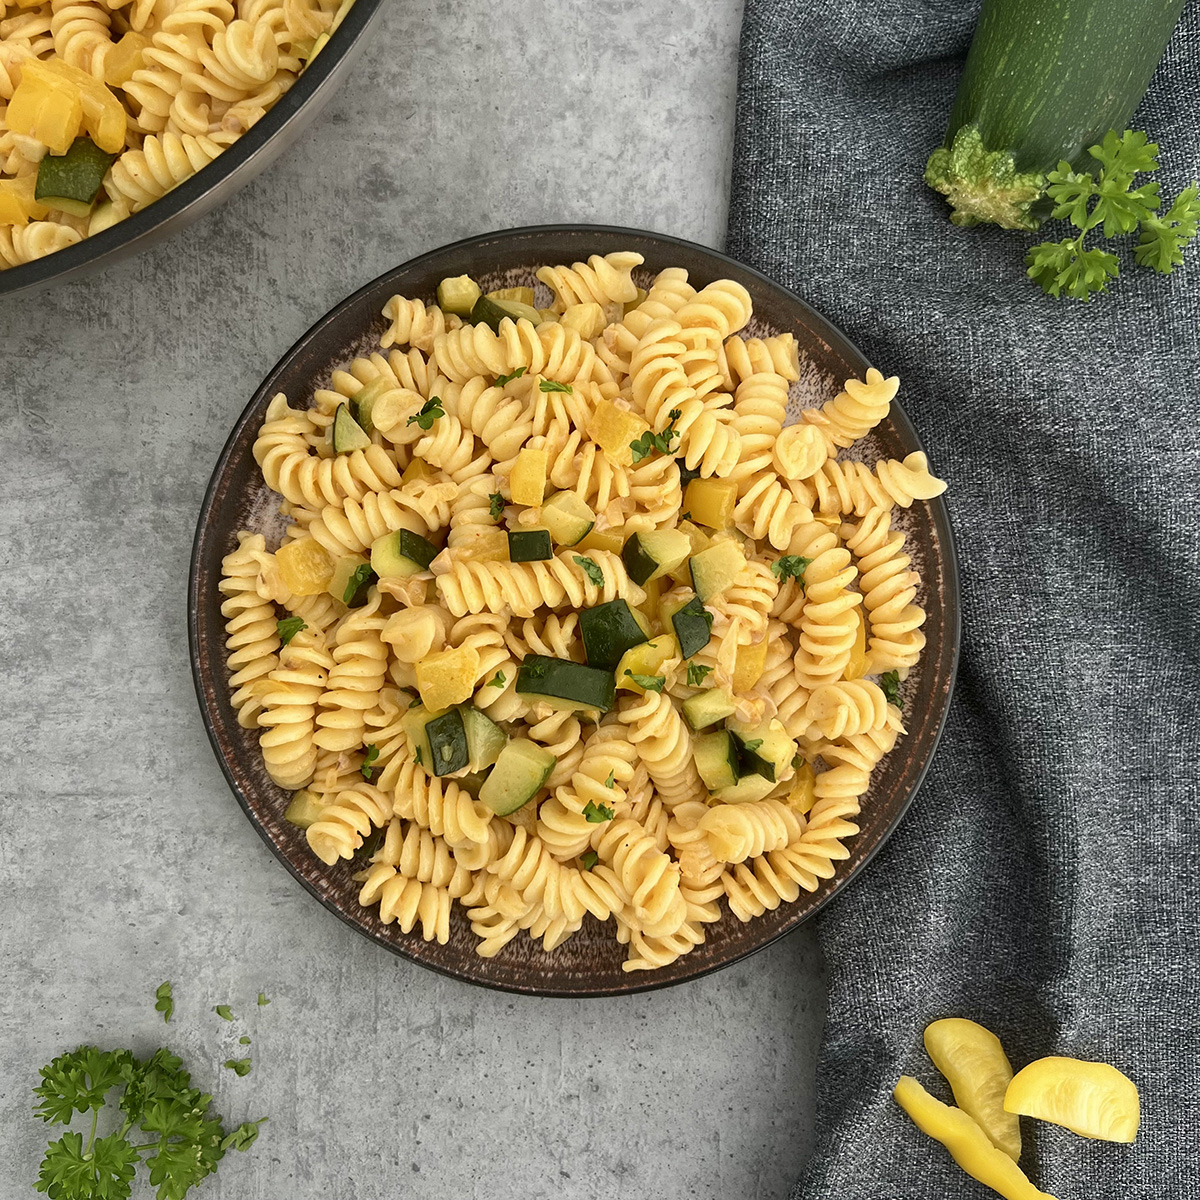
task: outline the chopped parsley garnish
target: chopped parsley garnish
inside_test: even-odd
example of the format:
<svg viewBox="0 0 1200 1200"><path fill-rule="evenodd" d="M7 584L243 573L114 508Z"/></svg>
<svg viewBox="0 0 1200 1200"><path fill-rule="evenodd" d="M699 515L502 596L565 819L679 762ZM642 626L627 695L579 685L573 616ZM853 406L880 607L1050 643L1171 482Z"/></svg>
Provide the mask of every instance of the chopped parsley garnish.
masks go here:
<svg viewBox="0 0 1200 1200"><path fill-rule="evenodd" d="M798 770L802 768L804 764L804 758L798 754L793 757L791 761L791 765L794 770Z"/></svg>
<svg viewBox="0 0 1200 1200"><path fill-rule="evenodd" d="M645 675L635 673L627 669L624 674L629 677L640 687L647 691L661 693L665 685L665 677L657 675Z"/></svg>
<svg viewBox="0 0 1200 1200"><path fill-rule="evenodd" d="M598 853L594 850L589 850L580 857L580 862L583 869L590 871L595 867L598 861Z"/></svg>
<svg viewBox="0 0 1200 1200"><path fill-rule="evenodd" d="M414 754L413 763L419 765L423 766L422 751L422 747L417 747Z"/></svg>
<svg viewBox="0 0 1200 1200"><path fill-rule="evenodd" d="M232 1022L235 1018L230 1005L223 1004L215 1006L213 1011L222 1019L228 1022Z"/></svg>
<svg viewBox="0 0 1200 1200"><path fill-rule="evenodd" d="M510 373L501 375L496 378L494 386L501 388L514 381L522 377L526 371L526 367L520 366Z"/></svg>
<svg viewBox="0 0 1200 1200"><path fill-rule="evenodd" d="M406 425L417 424L421 430L427 431L431 429L435 420L445 415L439 397L433 397L424 404L420 411L408 418Z"/></svg>
<svg viewBox="0 0 1200 1200"><path fill-rule="evenodd" d="M499 689L504 687L506 683L506 675L502 670L497 672L493 679L485 686L495 687Z"/></svg>
<svg viewBox="0 0 1200 1200"><path fill-rule="evenodd" d="M251 1040L249 1036L244 1035L239 1038L239 1044L244 1045L251 1045Z"/></svg>
<svg viewBox="0 0 1200 1200"><path fill-rule="evenodd" d="M355 599L360 590L376 578L375 574L369 563L363 563L355 569L349 578L343 594L343 603L349 606Z"/></svg>
<svg viewBox="0 0 1200 1200"><path fill-rule="evenodd" d="M543 378L539 380L539 390L544 393L564 393L573 394L573 387L569 384Z"/></svg>
<svg viewBox="0 0 1200 1200"><path fill-rule="evenodd" d="M374 744L370 744L366 748L365 756L360 768L360 773L365 780L371 780L373 773L373 764L377 761L380 752L378 746Z"/></svg>
<svg viewBox="0 0 1200 1200"><path fill-rule="evenodd" d="M605 782L604 786L609 789L613 789L615 786L615 771L610 770L610 772Z"/></svg>
<svg viewBox="0 0 1200 1200"><path fill-rule="evenodd" d="M243 1077L249 1074L252 1068L252 1061L248 1056L247 1058L226 1060L223 1065L228 1069L233 1070L238 1077Z"/></svg>
<svg viewBox="0 0 1200 1200"><path fill-rule="evenodd" d="M489 514L494 521L498 521L502 515L505 505L504 497L499 493L493 493L489 495Z"/></svg>
<svg viewBox="0 0 1200 1200"><path fill-rule="evenodd" d="M655 451L665 454L670 453L672 440L678 436L673 424L682 416L681 410L673 409L669 411L670 424L660 433L647 432L629 444L633 455L632 461L635 465L648 457Z"/></svg>
<svg viewBox="0 0 1200 1200"><path fill-rule="evenodd" d="M587 822L592 823L602 823L612 820L615 815L615 808L604 805L598 805L593 801L589 801L582 810Z"/></svg>
<svg viewBox="0 0 1200 1200"><path fill-rule="evenodd" d="M277 632L281 642L285 647L295 635L307 627L307 624L303 618L295 616L277 620Z"/></svg>
<svg viewBox="0 0 1200 1200"><path fill-rule="evenodd" d="M169 1022L174 1012L174 1006L171 981L165 981L156 988L155 997L155 1011L163 1013L164 1024Z"/></svg>
<svg viewBox="0 0 1200 1200"><path fill-rule="evenodd" d="M602 570L594 560L589 557L575 555L572 560L579 565L593 585L601 588L604 584L604 576Z"/></svg>
<svg viewBox="0 0 1200 1200"><path fill-rule="evenodd" d="M812 559L801 556L791 555L785 555L777 559L771 566L771 571L781 583L790 578L794 578L802 582L805 569L811 564Z"/></svg>
<svg viewBox="0 0 1200 1200"><path fill-rule="evenodd" d="M687 672L687 684L691 687L701 687L706 676L712 672L713 668L708 666L689 661Z"/></svg>
<svg viewBox="0 0 1200 1200"><path fill-rule="evenodd" d="M904 708L899 692L900 682L897 670L892 670L883 674L880 679L880 687L884 693L886 700L899 709Z"/></svg>
<svg viewBox="0 0 1200 1200"><path fill-rule="evenodd" d="M686 459L683 457L677 457L676 462L679 468L680 474L681 486L686 487L691 481L700 477L701 473L699 469L694 470L686 466ZM687 519L686 517L681 517L680 520Z"/></svg>
<svg viewBox="0 0 1200 1200"><path fill-rule="evenodd" d="M257 1002L258 1006L267 1006L270 1002L269 998L262 991L258 995Z"/></svg>

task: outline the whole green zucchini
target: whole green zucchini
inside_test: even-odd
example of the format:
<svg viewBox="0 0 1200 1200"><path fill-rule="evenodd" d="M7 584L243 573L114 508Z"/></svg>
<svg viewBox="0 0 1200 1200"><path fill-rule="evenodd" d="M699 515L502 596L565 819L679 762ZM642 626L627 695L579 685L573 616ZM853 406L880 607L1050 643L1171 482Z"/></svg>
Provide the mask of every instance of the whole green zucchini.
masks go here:
<svg viewBox="0 0 1200 1200"><path fill-rule="evenodd" d="M1044 175L1064 159L1076 170L1091 169L1087 147L1101 142L1108 130L1122 131L1139 104L1181 14L1185 0L984 0L943 145L928 158L925 181L950 200L954 224L969 226L988 221L1010 229L1036 229L1051 207L1043 199Z"/></svg>

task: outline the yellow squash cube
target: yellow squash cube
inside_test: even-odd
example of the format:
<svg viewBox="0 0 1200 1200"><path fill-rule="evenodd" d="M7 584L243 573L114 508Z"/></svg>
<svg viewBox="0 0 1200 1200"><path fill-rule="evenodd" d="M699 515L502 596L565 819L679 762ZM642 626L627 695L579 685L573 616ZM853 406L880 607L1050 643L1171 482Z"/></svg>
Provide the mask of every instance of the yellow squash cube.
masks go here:
<svg viewBox="0 0 1200 1200"><path fill-rule="evenodd" d="M815 784L814 775L811 765L806 762L798 768L790 790L785 801L787 805L799 814L807 814L812 808L815 802Z"/></svg>
<svg viewBox="0 0 1200 1200"><path fill-rule="evenodd" d="M634 680L633 676L654 677L662 675L665 664L672 659L678 660L681 656L677 639L672 635L663 634L631 648L622 655L616 671L617 687L643 693L647 690Z"/></svg>
<svg viewBox="0 0 1200 1200"><path fill-rule="evenodd" d="M593 529L585 537L574 549L581 551L592 550L608 551L619 555L623 547L625 539L621 529L612 529L601 531Z"/></svg>
<svg viewBox="0 0 1200 1200"><path fill-rule="evenodd" d="M849 660L843 677L848 680L860 679L866 673L867 667L866 636L866 622L860 607L856 607L853 611L857 621L856 633Z"/></svg>
<svg viewBox="0 0 1200 1200"><path fill-rule="evenodd" d="M737 483L727 479L694 479L688 485L683 504L684 510L690 513L693 522L717 530L724 530L731 527L737 498Z"/></svg>
<svg viewBox="0 0 1200 1200"><path fill-rule="evenodd" d="M89 74L58 59L50 59L36 63L38 70L59 81L62 85L73 88L78 92L83 114L83 126L95 144L106 153L115 154L124 150L127 125L126 112L114 93L102 82ZM22 79L33 64L27 62L22 67Z"/></svg>
<svg viewBox="0 0 1200 1200"><path fill-rule="evenodd" d="M650 431L650 426L643 418L632 412L621 408L612 402L601 399L587 422L586 432L615 463L630 467L634 461L630 443Z"/></svg>
<svg viewBox="0 0 1200 1200"><path fill-rule="evenodd" d="M446 650L429 656L416 664L417 687L425 707L432 710L448 708L471 698L479 671L480 659L478 650L470 645Z"/></svg>
<svg viewBox="0 0 1200 1200"><path fill-rule="evenodd" d="M46 65L37 60L26 60L22 67L22 80L15 90L7 109L6 120L9 129L14 133L34 138L46 145L52 154L65 154L79 134L83 120L83 104L78 88L67 85L56 77L41 70Z"/></svg>
<svg viewBox="0 0 1200 1200"><path fill-rule="evenodd" d="M744 693L756 684L764 671L768 645L768 639L764 637L760 642L747 645L738 645L732 681L735 692Z"/></svg>
<svg viewBox="0 0 1200 1200"><path fill-rule="evenodd" d="M310 537L304 537L280 547L276 554L276 560L284 585L295 595L304 596L317 595L326 590L332 577L334 565L329 555L320 544Z"/></svg>
<svg viewBox="0 0 1200 1200"><path fill-rule="evenodd" d="M151 39L135 31L129 31L124 34L108 53L104 61L105 82L111 87L120 87L129 82L134 72L144 67L144 51L151 46Z"/></svg>
<svg viewBox="0 0 1200 1200"><path fill-rule="evenodd" d="M31 174L14 179L0 180L0 225L7 224L23 226L30 220L39 220L46 216L49 209L35 198L36 176Z"/></svg>
<svg viewBox="0 0 1200 1200"><path fill-rule="evenodd" d="M517 504L536 506L541 504L544 498L548 468L548 455L545 450L525 448L520 451L511 473L510 486L512 501Z"/></svg>

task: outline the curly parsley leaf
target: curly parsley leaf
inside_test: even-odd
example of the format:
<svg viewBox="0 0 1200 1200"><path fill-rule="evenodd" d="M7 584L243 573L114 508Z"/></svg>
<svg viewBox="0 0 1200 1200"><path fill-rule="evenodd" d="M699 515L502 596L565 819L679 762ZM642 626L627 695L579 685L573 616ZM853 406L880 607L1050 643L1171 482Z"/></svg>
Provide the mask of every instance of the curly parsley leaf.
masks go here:
<svg viewBox="0 0 1200 1200"><path fill-rule="evenodd" d="M701 687L706 676L712 672L713 668L708 666L689 661L687 672L687 686L697 688Z"/></svg>
<svg viewBox="0 0 1200 1200"><path fill-rule="evenodd" d="M676 421L682 416L681 409L673 409L668 413L670 424L659 433L649 431L631 442L630 446L633 456L632 460L635 465L656 451L663 454L671 453L673 439L679 435L674 427Z"/></svg>
<svg viewBox="0 0 1200 1200"><path fill-rule="evenodd" d="M39 1071L43 1081L33 1089L40 1102L35 1108L35 1113L48 1123L69 1123L75 1110L82 1113L90 1109L98 1111L104 1107L107 1091L124 1080L133 1057L128 1051L106 1052L92 1046L82 1046L75 1051L58 1057Z"/></svg>
<svg viewBox="0 0 1200 1200"><path fill-rule="evenodd" d="M573 394L573 389L571 385L557 381L541 378L538 383L539 389L542 393L562 393Z"/></svg>
<svg viewBox="0 0 1200 1200"><path fill-rule="evenodd" d="M422 749L421 747L417 747L414 754L413 763L417 765L424 766L423 762Z"/></svg>
<svg viewBox="0 0 1200 1200"><path fill-rule="evenodd" d="M501 669L489 682L486 686L502 689L506 683L506 675Z"/></svg>
<svg viewBox="0 0 1200 1200"><path fill-rule="evenodd" d="M1183 261L1182 251L1196 235L1200 216L1200 189L1194 184L1181 192L1169 210L1161 216L1148 217L1143 221L1138 245L1134 249L1135 258L1139 265L1145 266L1161 274L1167 274Z"/></svg>
<svg viewBox="0 0 1200 1200"><path fill-rule="evenodd" d="M374 771L374 764L378 759L380 753L379 748L376 744L370 744L366 746L364 759L360 767L360 773L365 780L371 781Z"/></svg>
<svg viewBox="0 0 1200 1200"><path fill-rule="evenodd" d="M605 583L603 572L596 562L589 557L575 555L573 560L583 571L591 583L598 587L602 587Z"/></svg>
<svg viewBox="0 0 1200 1200"><path fill-rule="evenodd" d="M297 633L307 628L307 624L302 617L295 616L277 620L277 632L282 645L287 646Z"/></svg>
<svg viewBox="0 0 1200 1200"><path fill-rule="evenodd" d="M270 999L264 993L260 991L257 998L257 1006L265 1006L270 1003Z"/></svg>
<svg viewBox="0 0 1200 1200"><path fill-rule="evenodd" d="M81 1134L67 1131L60 1140L49 1144L34 1188L56 1200L128 1200L137 1165L140 1161L139 1154L120 1133L94 1140L86 1151Z"/></svg>
<svg viewBox="0 0 1200 1200"><path fill-rule="evenodd" d="M407 418L406 426L416 423L421 430L430 431L435 420L445 415L440 397L432 397L422 407L419 412Z"/></svg>
<svg viewBox="0 0 1200 1200"><path fill-rule="evenodd" d="M1057 170L1048 172L1046 192L1055 205L1051 215L1055 218L1068 220L1079 230L1090 228L1088 205L1095 191L1095 181L1090 174L1075 172L1067 161L1059 161Z"/></svg>
<svg viewBox="0 0 1200 1200"><path fill-rule="evenodd" d="M791 577L803 583L803 576L806 569L813 560L804 556L792 555L784 555L777 559L771 566L770 571L781 583Z"/></svg>
<svg viewBox="0 0 1200 1200"><path fill-rule="evenodd" d="M244 1035L239 1038L239 1044L244 1045L251 1045L251 1037Z"/></svg>
<svg viewBox="0 0 1200 1200"><path fill-rule="evenodd" d="M880 679L880 687L884 694L887 702L902 710L903 704L899 692L900 681L897 670L892 670L883 674Z"/></svg>
<svg viewBox="0 0 1200 1200"><path fill-rule="evenodd" d="M1119 275L1119 261L1116 256L1095 247L1085 250L1081 249L1078 239L1067 239L1057 243L1040 243L1026 255L1027 275L1038 283L1046 294L1056 297L1064 293L1074 299L1089 300L1092 294L1106 290L1108 282Z"/></svg>
<svg viewBox="0 0 1200 1200"><path fill-rule="evenodd" d="M503 513L505 503L503 495L499 493L493 493L489 495L489 515L493 521L499 521Z"/></svg>
<svg viewBox="0 0 1200 1200"><path fill-rule="evenodd" d="M605 805L598 805L593 801L588 801L583 810L583 814L587 822L598 824L613 820L615 814L615 808Z"/></svg>
<svg viewBox="0 0 1200 1200"><path fill-rule="evenodd" d="M378 578L369 563L362 563L354 571L349 578L343 594L343 601L347 606L351 606L362 589L368 586Z"/></svg>
<svg viewBox="0 0 1200 1200"><path fill-rule="evenodd" d="M171 981L165 981L156 988L155 997L155 1011L163 1013L164 1024L169 1022L174 1012L174 1006Z"/></svg>
<svg viewBox="0 0 1200 1200"><path fill-rule="evenodd" d="M252 1066L252 1060L249 1057L240 1059L229 1059L224 1062L224 1067L233 1071L240 1077L243 1077L250 1073Z"/></svg>
<svg viewBox="0 0 1200 1200"><path fill-rule="evenodd" d="M611 770L603 786L609 789L613 789L615 786L615 771Z"/></svg>
<svg viewBox="0 0 1200 1200"><path fill-rule="evenodd" d="M230 1022L236 1020L230 1006L226 1004L214 1006L213 1011L223 1020Z"/></svg>
<svg viewBox="0 0 1200 1200"><path fill-rule="evenodd" d="M260 1126L269 1119L265 1117L245 1122L231 1133L222 1139L219 1145L222 1152L232 1149L243 1152L249 1149L259 1135Z"/></svg>
<svg viewBox="0 0 1200 1200"><path fill-rule="evenodd" d="M627 669L624 674L632 679L635 684L647 691L661 693L665 685L665 676L637 674Z"/></svg>
<svg viewBox="0 0 1200 1200"><path fill-rule="evenodd" d="M1145 132L1127 130L1120 136L1113 130L1108 130L1100 144L1088 148L1090 155L1101 163L1103 176L1111 180L1125 179L1128 183L1137 174L1158 170L1157 144L1149 142Z"/></svg>
<svg viewBox="0 0 1200 1200"><path fill-rule="evenodd" d="M589 850L580 857L580 863L584 870L592 870L596 865L598 861L598 853L593 850Z"/></svg>
<svg viewBox="0 0 1200 1200"><path fill-rule="evenodd" d="M501 388L514 381L522 377L526 371L526 367L520 366L510 373L501 375L496 378L494 386Z"/></svg>

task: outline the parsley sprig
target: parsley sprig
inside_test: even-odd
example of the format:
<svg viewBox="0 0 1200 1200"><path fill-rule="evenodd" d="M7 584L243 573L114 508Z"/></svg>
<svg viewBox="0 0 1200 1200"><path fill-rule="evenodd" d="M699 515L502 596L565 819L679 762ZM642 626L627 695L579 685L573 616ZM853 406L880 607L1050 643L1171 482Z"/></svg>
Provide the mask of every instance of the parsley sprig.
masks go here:
<svg viewBox="0 0 1200 1200"><path fill-rule="evenodd" d="M883 692L888 703L902 709L903 703L899 693L900 682L897 670L892 670L883 674L880 678L880 687Z"/></svg>
<svg viewBox="0 0 1200 1200"><path fill-rule="evenodd" d="M613 820L615 814L615 808L602 804L598 805L593 801L588 801L583 810L583 814L587 822L598 824Z"/></svg>
<svg viewBox="0 0 1200 1200"><path fill-rule="evenodd" d="M639 674L626 669L624 675L629 677L640 687L645 691L662 692L666 681L664 676Z"/></svg>
<svg viewBox="0 0 1200 1200"><path fill-rule="evenodd" d="M1099 145L1089 146L1089 153L1102 165L1098 175L1074 171L1065 159L1047 176L1046 195L1054 202L1053 217L1068 220L1079 232L1077 236L1035 245L1026 256L1027 273L1049 296L1065 295L1085 302L1119 276L1120 266L1117 256L1097 245L1085 246L1087 235L1100 226L1106 239L1140 230L1139 242L1134 251L1135 261L1165 275L1182 262L1182 250L1196 235L1200 212L1200 190L1194 185L1182 191L1164 216L1155 215L1161 204L1157 180L1134 186L1135 177L1158 170L1157 144L1149 142L1144 132L1126 130L1122 136L1110 130Z"/></svg>
<svg viewBox="0 0 1200 1200"><path fill-rule="evenodd" d="M582 570L592 584L597 587L602 587L605 583L603 572L597 563L589 557L576 555L572 559Z"/></svg>
<svg viewBox="0 0 1200 1200"><path fill-rule="evenodd" d="M713 668L709 666L703 665L689 660L687 671L687 686L697 688L701 687L706 676L712 672Z"/></svg>
<svg viewBox="0 0 1200 1200"><path fill-rule="evenodd" d="M514 381L522 377L526 371L526 367L520 366L510 373L501 375L496 378L494 386L501 388Z"/></svg>
<svg viewBox="0 0 1200 1200"><path fill-rule="evenodd" d="M490 516L493 521L499 521L505 506L505 501L503 495L499 493L491 493L489 496L489 512Z"/></svg>
<svg viewBox="0 0 1200 1200"><path fill-rule="evenodd" d="M228 1149L247 1150L266 1118L246 1122L227 1135L220 1117L210 1111L211 1097L193 1086L180 1058L164 1047L142 1060L130 1050L103 1051L93 1046L82 1046L41 1068L41 1083L33 1089L38 1099L34 1112L49 1124L70 1124L75 1113L93 1113L86 1143L83 1134L68 1130L48 1147L34 1188L56 1200L129 1200L137 1166L144 1161L159 1200L180 1200L212 1172ZM122 1122L114 1132L104 1137L96 1137L101 1112L106 1109L111 1091L123 1089L117 1108ZM129 1136L136 1125L148 1138L143 1144L132 1144Z"/></svg>
<svg viewBox="0 0 1200 1200"><path fill-rule="evenodd" d="M374 744L370 744L365 747L365 752L364 759L360 767L360 773L365 780L369 781L371 780L375 769L374 765L379 757L380 751L378 745Z"/></svg>
<svg viewBox="0 0 1200 1200"><path fill-rule="evenodd" d="M673 409L668 413L670 422L666 428L659 433L647 432L630 443L633 464L637 464L656 451L663 454L671 453L673 439L679 435L674 427L676 421L682 416L681 409Z"/></svg>
<svg viewBox="0 0 1200 1200"><path fill-rule="evenodd" d="M782 583L791 577L803 583L804 572L813 560L804 556L792 555L784 555L777 559L770 567L771 572Z"/></svg>
<svg viewBox="0 0 1200 1200"><path fill-rule="evenodd" d="M296 634L307 628L307 624L302 617L295 616L277 619L277 633L283 646L287 646Z"/></svg>
<svg viewBox="0 0 1200 1200"><path fill-rule="evenodd" d="M422 431L430 431L435 420L445 415L440 397L432 397L422 407L419 412L408 418L406 425L417 424Z"/></svg>
<svg viewBox="0 0 1200 1200"><path fill-rule="evenodd" d="M543 393L562 393L573 394L573 389L571 385L563 382L543 378L538 381L539 390Z"/></svg>

